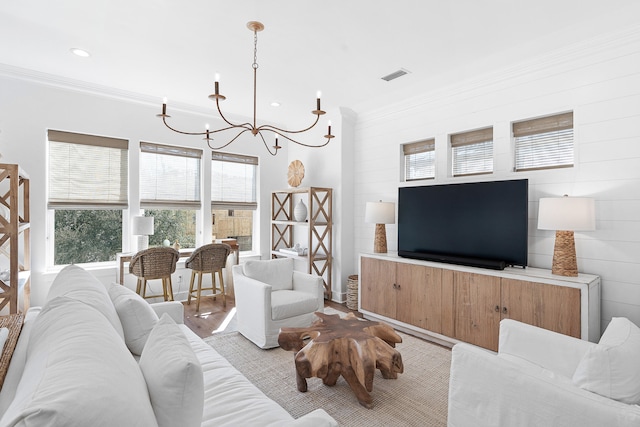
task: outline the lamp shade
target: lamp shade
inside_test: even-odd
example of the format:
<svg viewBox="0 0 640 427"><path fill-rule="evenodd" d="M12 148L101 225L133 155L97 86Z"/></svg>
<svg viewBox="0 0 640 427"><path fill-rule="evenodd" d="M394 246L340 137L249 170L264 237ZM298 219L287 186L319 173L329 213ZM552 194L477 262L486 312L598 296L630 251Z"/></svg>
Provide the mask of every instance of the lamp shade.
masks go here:
<svg viewBox="0 0 640 427"><path fill-rule="evenodd" d="M365 209L365 222L369 223L380 224L391 224L395 223L395 204L392 202L381 202L367 202Z"/></svg>
<svg viewBox="0 0 640 427"><path fill-rule="evenodd" d="M154 234L154 217L138 216L134 216L132 222L132 235L146 235L146 236Z"/></svg>
<svg viewBox="0 0 640 427"><path fill-rule="evenodd" d="M557 198L541 198L539 202L538 229L547 230L578 231L584 231L595 230L595 212L594 199L590 198L582 198L565 196Z"/></svg>

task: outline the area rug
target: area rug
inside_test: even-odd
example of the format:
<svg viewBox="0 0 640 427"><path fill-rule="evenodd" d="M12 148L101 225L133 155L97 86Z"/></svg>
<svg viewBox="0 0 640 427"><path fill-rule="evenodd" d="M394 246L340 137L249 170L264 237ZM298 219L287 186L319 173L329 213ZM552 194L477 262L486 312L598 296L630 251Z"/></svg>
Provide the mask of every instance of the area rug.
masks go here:
<svg viewBox="0 0 640 427"><path fill-rule="evenodd" d="M341 376L334 387L325 386L319 378L308 378L308 389L306 393L297 392L293 354L280 348L261 350L236 331L213 335L205 340L264 393L296 418L321 407L339 422L339 426L446 426L448 385L451 356L450 350L400 332L403 342L396 347L403 357L404 373L398 375L398 379L385 379L376 371L372 394L374 408L367 409L360 405L345 380Z"/></svg>

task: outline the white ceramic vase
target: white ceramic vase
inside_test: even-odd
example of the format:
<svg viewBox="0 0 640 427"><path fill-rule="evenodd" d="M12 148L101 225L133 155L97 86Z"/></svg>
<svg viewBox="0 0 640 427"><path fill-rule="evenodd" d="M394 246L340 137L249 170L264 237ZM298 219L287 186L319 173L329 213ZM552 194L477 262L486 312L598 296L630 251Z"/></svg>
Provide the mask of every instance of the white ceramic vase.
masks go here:
<svg viewBox="0 0 640 427"><path fill-rule="evenodd" d="M299 222L303 222L306 220L308 211L306 206L301 199L297 205L295 206L293 214L295 220Z"/></svg>

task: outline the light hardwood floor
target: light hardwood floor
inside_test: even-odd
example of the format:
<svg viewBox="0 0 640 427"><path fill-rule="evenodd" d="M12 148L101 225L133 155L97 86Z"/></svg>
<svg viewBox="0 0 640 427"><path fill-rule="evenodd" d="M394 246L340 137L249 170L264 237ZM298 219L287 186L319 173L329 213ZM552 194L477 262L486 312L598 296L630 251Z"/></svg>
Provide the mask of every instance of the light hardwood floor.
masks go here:
<svg viewBox="0 0 640 427"><path fill-rule="evenodd" d="M232 309L236 306L233 298L227 297L227 303L225 308L221 300L218 296L214 302L213 297L206 297L201 300L200 307L200 314L196 316L196 305L194 300L189 304L183 301L184 309L184 322L189 328L202 338L208 337L222 325L230 314L232 314ZM353 311L356 315L361 316L359 312L348 309L345 304L341 304L330 301L325 301L325 307L329 307L346 312Z"/></svg>

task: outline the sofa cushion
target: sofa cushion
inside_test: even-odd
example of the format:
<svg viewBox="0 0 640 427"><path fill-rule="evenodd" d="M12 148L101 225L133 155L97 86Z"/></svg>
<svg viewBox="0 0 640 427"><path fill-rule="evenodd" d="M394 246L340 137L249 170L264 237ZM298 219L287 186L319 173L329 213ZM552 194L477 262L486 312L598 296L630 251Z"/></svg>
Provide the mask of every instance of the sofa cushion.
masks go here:
<svg viewBox="0 0 640 427"><path fill-rule="evenodd" d="M142 352L139 363L147 384L152 405L159 427L166 427L181 426L186 427L201 426L204 402L204 387L202 367L188 341L178 325L167 314L163 314L149 335L147 342Z"/></svg>
<svg viewBox="0 0 640 427"><path fill-rule="evenodd" d="M244 274L248 277L270 285L273 290L289 290L293 289L292 278L293 274L294 262L293 258L280 258L282 259L264 260L249 260L244 263Z"/></svg>
<svg viewBox="0 0 640 427"><path fill-rule="evenodd" d="M158 320L158 316L148 303L139 295L125 286L114 283L112 283L107 286L108 293L119 317L123 329L125 342L130 351L136 355L141 355L149 334Z"/></svg>
<svg viewBox="0 0 640 427"><path fill-rule="evenodd" d="M139 367L121 338L104 315L90 305L69 297L61 296L49 300L35 320L30 334L24 372L17 387L14 398L0 421L1 426L36 426L44 425L74 427L99 426L136 426L143 427L157 425L149 399L145 382Z"/></svg>
<svg viewBox="0 0 640 427"><path fill-rule="evenodd" d="M58 274L52 284L48 293L46 301L51 300L59 296L65 296L82 302L98 310L108 320L119 335L124 339L124 335L121 323L111 300L104 285L88 272L80 267L73 265L69 265L62 269Z"/></svg>
<svg viewBox="0 0 640 427"><path fill-rule="evenodd" d="M296 291L284 290L271 292L271 312L272 320L278 320L285 319L301 315L310 313L316 310L318 305L318 301L315 295L309 293Z"/></svg>
<svg viewBox="0 0 640 427"><path fill-rule="evenodd" d="M613 318L607 327L598 344L589 349L580 362L573 376L573 381L577 386L597 394L629 404L640 404L640 365L638 361L640 357L640 328L625 318Z"/></svg>

